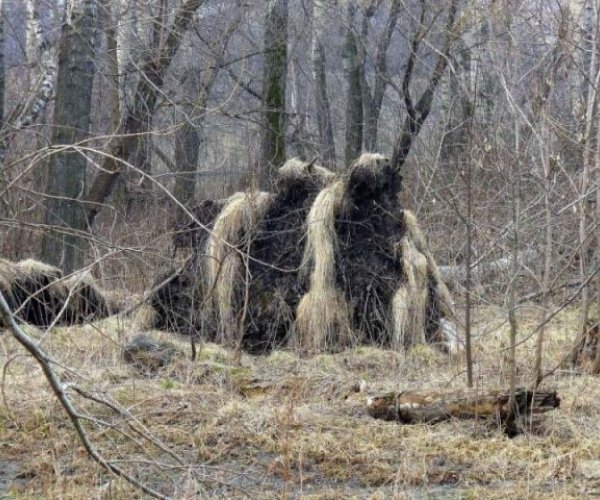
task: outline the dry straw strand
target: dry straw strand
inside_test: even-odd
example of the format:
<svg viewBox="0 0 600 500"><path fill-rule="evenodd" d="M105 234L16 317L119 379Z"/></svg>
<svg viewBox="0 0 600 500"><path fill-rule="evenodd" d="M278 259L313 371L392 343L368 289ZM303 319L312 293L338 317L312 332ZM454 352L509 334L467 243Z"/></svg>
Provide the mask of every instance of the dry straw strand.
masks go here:
<svg viewBox="0 0 600 500"><path fill-rule="evenodd" d="M304 276L311 268L309 290L303 297L297 309L296 328L297 337L295 341L301 349L316 352L328 349L335 345L349 344L351 333L348 306L342 292L337 289L335 265L338 246L335 224L336 217L344 210L346 183L340 180L323 189L316 198L307 216L307 234L303 268Z"/></svg>
<svg viewBox="0 0 600 500"><path fill-rule="evenodd" d="M404 210L403 214L404 218L405 234L401 243L403 258L403 265L407 266L405 269L406 279L410 281L414 268L410 267L416 256L415 252L425 258L425 287L427 287L427 280L431 279L434 285L431 292L426 291L424 304L421 303L422 295L417 295L415 300L410 292L408 300L413 302L408 309L412 311L420 311L422 307L424 311L422 325L425 326L426 318L426 310L428 303L434 302L439 311L440 317L449 321L454 318L454 303L449 290L442 278L439 268L428 247L415 215L410 210ZM405 325L395 319L394 330L394 344L401 331L405 336L408 323L414 328L420 328L421 320L413 320L405 319ZM457 343L455 339L443 339L453 344ZM394 303L394 318L396 318L396 303ZM407 262L405 254L412 256ZM442 336L446 329L441 328ZM416 334L420 337L420 329Z"/></svg>

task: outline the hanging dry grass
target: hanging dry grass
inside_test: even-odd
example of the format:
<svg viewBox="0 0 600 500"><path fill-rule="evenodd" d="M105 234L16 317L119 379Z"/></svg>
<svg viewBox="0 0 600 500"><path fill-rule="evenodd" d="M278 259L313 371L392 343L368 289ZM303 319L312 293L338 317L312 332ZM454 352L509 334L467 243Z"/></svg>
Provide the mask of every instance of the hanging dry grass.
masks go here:
<svg viewBox="0 0 600 500"><path fill-rule="evenodd" d="M212 291L212 301L219 328L218 337L220 341L230 343L238 337L236 310L235 304L243 290L243 286L246 282L245 271L245 260L240 253L245 251L244 246L249 244L257 224L262 219L272 200L272 194L265 192L240 192L233 195L228 199L215 221L213 230L206 243L206 278L207 288Z"/></svg>
<svg viewBox="0 0 600 500"><path fill-rule="evenodd" d="M451 330L456 333L454 302L451 294L441 275L439 268L428 246L414 214L408 210L404 210L404 222L407 234L418 251L426 257L427 263L427 272L429 283L429 293L425 327L429 340L444 342L449 347L458 348L457 338L445 338L449 333L448 328L440 328L441 320L451 323Z"/></svg>
<svg viewBox="0 0 600 500"><path fill-rule="evenodd" d="M401 284L395 293L392 300L392 318L393 326L391 342L390 343L393 350L402 350L406 348L407 341L407 337L410 337L410 314L411 310L409 302L410 302L410 295L409 295L406 284Z"/></svg>
<svg viewBox="0 0 600 500"><path fill-rule="evenodd" d="M416 248L409 236L408 231L400 243L401 259L405 282L399 288L392 301L393 313L393 326L392 347L397 348L409 348L418 344L426 343L425 330L425 325L427 310L428 292L427 269L427 258Z"/></svg>
<svg viewBox="0 0 600 500"><path fill-rule="evenodd" d="M409 210L404 210L404 219L407 229L415 243L417 249L426 256L427 260L428 272L434 283L434 292L437 298L441 312L444 317L451 318L455 318L454 301L448 288L441 275L438 265L430 251L415 215Z"/></svg>
<svg viewBox="0 0 600 500"><path fill-rule="evenodd" d="M308 293L304 295L297 309L295 342L300 349L311 352L317 352L349 344L351 337L351 331L348 306L343 295L336 285L336 255L339 245L335 225L336 218L346 210L345 202L346 182L341 180L322 190L316 198L307 218L307 231L305 251L302 271L305 276L310 268L310 283Z"/></svg>

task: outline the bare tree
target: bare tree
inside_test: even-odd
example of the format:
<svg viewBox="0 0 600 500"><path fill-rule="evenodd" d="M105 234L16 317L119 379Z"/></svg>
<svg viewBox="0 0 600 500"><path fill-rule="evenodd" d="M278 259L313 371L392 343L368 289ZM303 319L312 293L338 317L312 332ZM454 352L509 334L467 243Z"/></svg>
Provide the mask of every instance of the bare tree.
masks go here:
<svg viewBox="0 0 600 500"><path fill-rule="evenodd" d="M412 96L410 86L418 55L419 48L427 31L424 23L427 3L422 1L420 18L411 42L410 51L406 65L401 89L407 115L404 121L402 128L395 141L391 163L394 169L400 169L406 160L415 139L418 135L424 122L430 113L435 91L444 73L448 63L449 55L456 37L455 24L459 0L450 0L445 28L445 41L442 48L438 52L436 64L426 84L425 89L415 103Z"/></svg>
<svg viewBox="0 0 600 500"><path fill-rule="evenodd" d="M347 5L346 30L344 52L344 62L347 85L346 110L345 154L344 157L346 165L349 165L360 153L362 149L363 131L363 108L361 84L363 78L362 73L363 69L359 60L358 47L359 41L354 25L355 19L358 11L357 6L354 0L350 0Z"/></svg>
<svg viewBox="0 0 600 500"><path fill-rule="evenodd" d="M261 184L266 187L268 186L274 170L284 163L286 156L285 148L286 110L287 47L288 0L269 0L265 20L264 48L265 56L263 79L263 91L262 95L264 110L264 130L262 136L261 159Z"/></svg>
<svg viewBox="0 0 600 500"><path fill-rule="evenodd" d="M85 194L87 157L76 149L77 145L87 137L90 120L92 89L94 78L94 60L95 0L80 0L72 2L68 16L63 25L59 50L58 72L52 141L55 146L64 149L51 156L45 206L45 224L53 228L52 233L45 233L42 244L42 257L47 262L60 267L70 272L83 266L85 240L69 231L86 231L85 212L81 202Z"/></svg>
<svg viewBox="0 0 600 500"><path fill-rule="evenodd" d="M135 100L132 108L123 119L119 134L115 136L111 149L103 163L101 172L94 178L86 198L88 223L92 224L102 205L112 191L115 182L121 171L123 163L129 163L138 150L140 143L140 136L151 119L158 98L159 92L163 85L166 72L170 66L197 9L203 4L205 0L185 0L175 13L172 23L167 29L168 34L158 54L145 62L141 67L135 94Z"/></svg>
<svg viewBox="0 0 600 500"><path fill-rule="evenodd" d="M4 27L5 23L4 21L5 15L4 7L4 2L0 0L0 129L1 131L4 120L4 111L5 89L5 62L4 55L5 51L4 34Z"/></svg>
<svg viewBox="0 0 600 500"><path fill-rule="evenodd" d="M320 145L322 149L323 163L327 166L334 166L336 161L334 134L329 101L327 81L325 40L326 32L326 3L322 0L314 0L313 5L313 21L312 44L312 68L315 92L315 111L319 133Z"/></svg>
<svg viewBox="0 0 600 500"><path fill-rule="evenodd" d="M363 69L359 74L362 78L361 87L364 112L364 119L363 146L366 151L373 151L377 150L378 134L378 124L384 97L390 79L387 68L387 56L392 37L399 18L401 4L400 0L393 0L381 34L377 43L373 63L373 84L369 85L364 66L368 56L365 49L365 42L368 38L368 21L375 13L378 2L372 2L364 12L362 35L361 54Z"/></svg>
<svg viewBox="0 0 600 500"><path fill-rule="evenodd" d="M173 195L180 203L187 205L194 199L196 188L196 171L198 166L199 150L201 138L199 129L202 124L207 108L211 91L221 68L225 63L224 59L230 39L240 23L242 11L238 0L235 17L224 30L221 35L207 42L207 56L204 62L205 68L201 76L198 68L191 68L184 73L182 87L187 90L186 97L191 96L191 101L189 105L182 107L185 114L183 123L178 127L175 139L175 158L174 165L176 177ZM180 219L183 215L178 204L176 218Z"/></svg>

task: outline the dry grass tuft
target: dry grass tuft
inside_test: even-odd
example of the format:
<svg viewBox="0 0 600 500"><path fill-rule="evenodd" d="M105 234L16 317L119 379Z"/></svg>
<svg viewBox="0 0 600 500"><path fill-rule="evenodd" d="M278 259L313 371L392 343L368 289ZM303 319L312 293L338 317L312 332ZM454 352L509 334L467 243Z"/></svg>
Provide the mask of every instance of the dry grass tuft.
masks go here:
<svg viewBox="0 0 600 500"><path fill-rule="evenodd" d="M394 348L408 348L418 344L426 343L425 332L425 323L427 311L428 292L427 273L427 259L415 246L410 238L405 235L400 242L402 261L402 265L405 281L399 288L392 301L394 323L393 327L392 344Z"/></svg>
<svg viewBox="0 0 600 500"><path fill-rule="evenodd" d="M293 186L306 180L312 179L315 185L322 188L334 181L336 179L336 175L328 169L318 165L295 158L289 160L278 170L276 184L276 190L279 191L289 186Z"/></svg>
<svg viewBox="0 0 600 500"><path fill-rule="evenodd" d="M427 269L435 284L434 291L443 317L450 318L455 318L454 305L454 301L449 290L442 277L438 265L433 256L428 246L414 214L409 210L404 210L404 218L405 226L418 251L425 255L427 259Z"/></svg>
<svg viewBox="0 0 600 500"><path fill-rule="evenodd" d="M454 300L440 273L439 268L428 246L415 215L409 210L404 210L403 213L406 232L400 243L400 249L406 282L405 286L407 290L403 291L401 286L394 298L394 308L402 308L401 297L406 296L407 304L403 309L393 310L394 324L394 342L397 346L400 338L406 346L425 341L425 333L430 327L426 324L428 307L433 306L440 318L433 318L437 322L442 320L455 324ZM452 350L458 346L455 338L442 338L446 332L444 328L438 326L438 337ZM421 315L421 310L426 313ZM456 329L453 325L451 329Z"/></svg>
<svg viewBox="0 0 600 500"><path fill-rule="evenodd" d="M42 276L56 279L62 277L62 271L56 267L44 263L33 259L27 259L17 263L17 267L20 273L26 276L33 278L38 276Z"/></svg>
<svg viewBox="0 0 600 500"><path fill-rule="evenodd" d="M141 331L155 328L157 323L159 319L159 315L158 311L149 304L143 304L136 310L133 326L134 331Z"/></svg>

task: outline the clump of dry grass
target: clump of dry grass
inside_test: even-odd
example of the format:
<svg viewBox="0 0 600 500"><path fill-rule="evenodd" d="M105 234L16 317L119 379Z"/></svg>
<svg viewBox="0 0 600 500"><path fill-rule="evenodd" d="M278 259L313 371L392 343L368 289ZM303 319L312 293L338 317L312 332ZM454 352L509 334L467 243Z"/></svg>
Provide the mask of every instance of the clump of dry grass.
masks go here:
<svg viewBox="0 0 600 500"><path fill-rule="evenodd" d="M428 290L427 275L427 258L417 250L411 239L405 236L401 239L400 247L402 258L402 265L405 282L401 284L393 299L392 306L393 327L392 346L397 349L402 349L425 343L425 323L427 311Z"/></svg>
<svg viewBox="0 0 600 500"><path fill-rule="evenodd" d="M272 198L272 194L265 192L239 192L230 197L217 217L214 224L212 232L206 243L206 271L207 289L212 290L214 308L219 326L218 339L229 344L237 340L238 331L236 313L236 302L243 284L247 282L244 270L244 260L241 254L252 237L252 233L268 208Z"/></svg>
<svg viewBox="0 0 600 500"><path fill-rule="evenodd" d="M279 168L275 185L276 192L286 191L289 186L294 186L302 184L308 180L312 180L315 185L322 188L333 182L336 179L336 175L328 169L314 163L301 160L297 158L293 158L285 162L283 166Z"/></svg>
<svg viewBox="0 0 600 500"><path fill-rule="evenodd" d="M302 350L312 352L321 352L335 346L341 347L350 344L351 332L348 307L342 292L336 287L336 254L338 247L335 220L344 210L346 183L340 180L323 189L316 198L307 216L307 232L303 265L304 275L310 268L309 290L302 298L297 309L294 343Z"/></svg>
<svg viewBox="0 0 600 500"><path fill-rule="evenodd" d="M136 331L142 331L156 328L156 326L159 321L159 312L148 303L144 303L137 308L134 319L133 328Z"/></svg>
<svg viewBox="0 0 600 500"><path fill-rule="evenodd" d="M432 254L421 230L415 215L409 210L404 210L404 222L407 230L417 250L423 254L427 260L427 271L433 280L435 286L433 291L436 296L442 315L449 318L454 318L455 314L454 309L454 301L449 290L442 277L440 272L439 267Z"/></svg>
<svg viewBox="0 0 600 500"><path fill-rule="evenodd" d="M453 299L448 288L442 278L437 264L428 246L414 214L408 210L403 210L405 233L400 243L399 251L402 256L403 268L406 282L399 289L394 299L394 342L396 346L407 345L412 345L426 341L425 332L437 330L437 334L434 339L442 341L451 351L455 351L459 346L456 338L443 338L448 333L441 323L444 320L456 324ZM434 311L436 317L427 317ZM405 305L401 300L406 300ZM452 327L453 332L457 328Z"/></svg>

